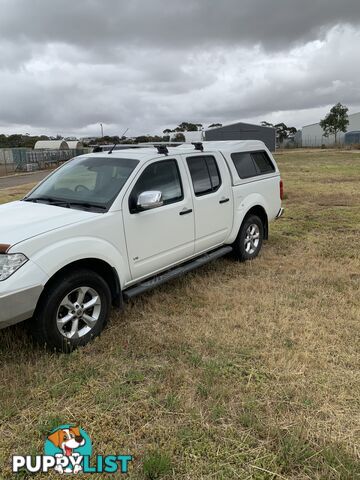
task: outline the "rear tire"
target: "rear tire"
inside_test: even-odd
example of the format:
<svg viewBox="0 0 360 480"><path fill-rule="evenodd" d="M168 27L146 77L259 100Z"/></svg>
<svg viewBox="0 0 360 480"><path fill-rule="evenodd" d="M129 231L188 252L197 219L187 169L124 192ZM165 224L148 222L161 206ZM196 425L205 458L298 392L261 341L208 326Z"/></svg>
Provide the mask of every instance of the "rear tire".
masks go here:
<svg viewBox="0 0 360 480"><path fill-rule="evenodd" d="M109 317L111 308L111 293L107 282L98 274L90 270L83 269L65 274L66 278L57 278L46 287L39 302L32 320L28 325L30 333L36 342L46 346L50 349L66 353L86 344L101 333Z"/></svg>
<svg viewBox="0 0 360 480"><path fill-rule="evenodd" d="M248 215L243 222L237 237L233 245L233 251L236 259L243 262L248 260L252 260L257 257L262 247L264 236L264 226L260 218L255 215Z"/></svg>

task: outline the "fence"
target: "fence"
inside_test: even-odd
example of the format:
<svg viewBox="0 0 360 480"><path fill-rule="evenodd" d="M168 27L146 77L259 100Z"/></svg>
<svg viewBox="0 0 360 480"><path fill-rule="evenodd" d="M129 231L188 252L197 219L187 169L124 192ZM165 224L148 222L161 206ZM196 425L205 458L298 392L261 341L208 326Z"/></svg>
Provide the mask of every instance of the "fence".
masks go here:
<svg viewBox="0 0 360 480"><path fill-rule="evenodd" d="M306 147L310 148L315 147L320 147L324 146L328 147L343 146L345 139L344 134L340 133L338 136L336 144L335 142L335 138L332 134L328 137L321 135L310 135L303 132L302 135L302 147Z"/></svg>
<svg viewBox="0 0 360 480"><path fill-rule="evenodd" d="M81 155L85 152L82 150L75 150L70 149L66 150L33 150L26 152L26 156L25 163L18 164L18 169L27 171L57 167L61 163L66 161L76 156Z"/></svg>
<svg viewBox="0 0 360 480"><path fill-rule="evenodd" d="M89 152L89 149L50 150L34 150L23 148L17 149L0 149L0 176L7 175L19 172L27 172L49 168L55 168L60 164L72 158Z"/></svg>

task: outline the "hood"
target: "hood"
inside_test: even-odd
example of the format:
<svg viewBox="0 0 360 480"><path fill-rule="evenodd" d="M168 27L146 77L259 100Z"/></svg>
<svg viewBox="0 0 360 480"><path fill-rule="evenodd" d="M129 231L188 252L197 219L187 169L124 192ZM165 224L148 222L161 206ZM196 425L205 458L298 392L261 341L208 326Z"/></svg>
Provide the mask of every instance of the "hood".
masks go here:
<svg viewBox="0 0 360 480"><path fill-rule="evenodd" d="M75 209L71 209L47 204L18 201L0 205L0 244L12 246L20 242L53 230L72 224L91 219L100 214Z"/></svg>

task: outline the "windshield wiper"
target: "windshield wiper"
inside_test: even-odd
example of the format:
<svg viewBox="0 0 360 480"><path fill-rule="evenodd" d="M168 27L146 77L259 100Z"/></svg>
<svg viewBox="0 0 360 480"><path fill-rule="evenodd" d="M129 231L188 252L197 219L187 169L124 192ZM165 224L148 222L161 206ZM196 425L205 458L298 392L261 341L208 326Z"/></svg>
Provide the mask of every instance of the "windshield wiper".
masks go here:
<svg viewBox="0 0 360 480"><path fill-rule="evenodd" d="M79 206L90 209L91 208L96 208L102 210L107 210L106 206L89 202L83 201L64 200L58 199L51 197L36 197L32 198L31 197L22 199L25 201L37 203L38 202L49 202L50 205L60 206L68 208L72 208L72 206Z"/></svg>
<svg viewBox="0 0 360 480"><path fill-rule="evenodd" d="M94 203L83 201L73 201L71 200L66 203L71 207L73 205L78 206L82 206L86 208L97 208L102 210L106 210L107 208L106 206Z"/></svg>
<svg viewBox="0 0 360 480"><path fill-rule="evenodd" d="M41 202L45 201L51 203L49 204L64 203L64 204L68 203L68 202L61 200L56 199L52 197L26 197L22 200L24 201L38 203L36 202Z"/></svg>

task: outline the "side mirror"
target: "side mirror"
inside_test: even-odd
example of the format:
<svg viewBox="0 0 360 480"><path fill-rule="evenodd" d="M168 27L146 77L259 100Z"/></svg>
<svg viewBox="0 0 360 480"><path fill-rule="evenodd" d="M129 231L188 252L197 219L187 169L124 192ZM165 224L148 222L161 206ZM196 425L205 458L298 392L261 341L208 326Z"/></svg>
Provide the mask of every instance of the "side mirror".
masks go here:
<svg viewBox="0 0 360 480"><path fill-rule="evenodd" d="M160 191L146 191L141 193L138 197L137 204L137 209L141 211L142 210L147 210L159 207L163 205L162 194Z"/></svg>

